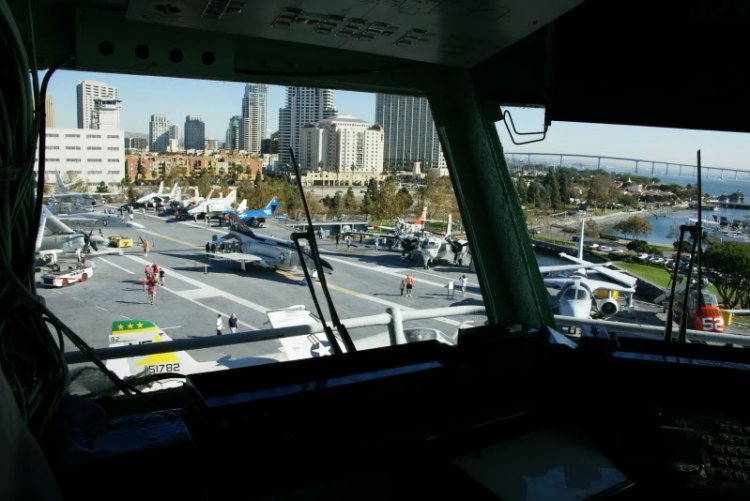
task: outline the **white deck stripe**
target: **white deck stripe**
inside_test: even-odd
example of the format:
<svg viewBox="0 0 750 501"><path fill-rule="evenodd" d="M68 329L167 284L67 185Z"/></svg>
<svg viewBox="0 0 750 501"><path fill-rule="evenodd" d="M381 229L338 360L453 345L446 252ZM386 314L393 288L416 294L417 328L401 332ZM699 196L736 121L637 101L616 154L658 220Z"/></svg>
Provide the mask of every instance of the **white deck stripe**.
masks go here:
<svg viewBox="0 0 750 501"><path fill-rule="evenodd" d="M135 274L135 273L129 270L111 262L101 257L99 257L95 258L117 268L129 274Z"/></svg>
<svg viewBox="0 0 750 501"><path fill-rule="evenodd" d="M377 265L364 265L357 263L355 263L326 255L324 259L331 261L376 272L383 274L401 278L408 274L413 275L414 270L398 268L390 268ZM412 277L417 282L445 289L449 280L446 280L446 283L442 284L421 278ZM471 296L482 299L481 294L476 294L467 292L466 297ZM457 280L451 280L454 282L454 286L457 287Z"/></svg>
<svg viewBox="0 0 750 501"><path fill-rule="evenodd" d="M168 276L185 282L192 285L198 289L203 290L202 297L218 296L223 297L244 306L264 314L270 309L245 299L224 291L212 286L207 285L197 280L188 277L167 268L164 268ZM136 256L128 255L128 258L138 263L147 265L152 263ZM182 292L175 293L182 297ZM196 293L191 290L188 295ZM192 301L189 297L185 296L184 298Z"/></svg>

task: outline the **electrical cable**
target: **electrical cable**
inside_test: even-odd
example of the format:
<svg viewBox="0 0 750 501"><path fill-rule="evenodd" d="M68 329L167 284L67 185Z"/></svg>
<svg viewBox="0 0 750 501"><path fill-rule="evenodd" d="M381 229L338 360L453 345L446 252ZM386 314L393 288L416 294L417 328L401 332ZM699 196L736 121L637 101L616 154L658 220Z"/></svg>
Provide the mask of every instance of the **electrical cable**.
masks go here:
<svg viewBox="0 0 750 501"><path fill-rule="evenodd" d="M28 0L24 5L26 44L6 0L0 0L0 51L5 55L6 71L0 74L0 335L0 365L6 376L22 416L34 434L40 438L68 388L69 374L63 355L65 336L105 373L126 396L141 396L154 407L161 408L135 388L123 382L97 358L90 347L47 308L43 299L36 294L33 261L35 242L43 198L45 118L44 101L48 84L56 69L71 58L66 58L50 68L39 87L31 5ZM40 175L35 179L34 166L37 144L41 145L39 155ZM50 323L56 332L58 344L49 328ZM36 201L33 188L34 181L37 185ZM6 96L14 96L12 103Z"/></svg>

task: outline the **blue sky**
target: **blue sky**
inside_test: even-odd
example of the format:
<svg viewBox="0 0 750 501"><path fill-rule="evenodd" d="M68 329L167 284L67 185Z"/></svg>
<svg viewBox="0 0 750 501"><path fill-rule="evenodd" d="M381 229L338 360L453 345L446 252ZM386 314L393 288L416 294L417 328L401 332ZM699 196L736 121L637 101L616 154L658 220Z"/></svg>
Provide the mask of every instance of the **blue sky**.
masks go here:
<svg viewBox="0 0 750 501"><path fill-rule="evenodd" d="M150 114L163 114L183 128L186 114L201 115L205 121L207 136L223 141L229 117L241 114L241 102L245 84L239 83L66 71L58 71L51 80L48 92L55 100L56 128L76 128L76 85L79 80L99 81L118 88L122 103L121 125L125 131L147 133ZM750 134L559 122L553 122L544 142L519 146L513 145L501 121L498 128L505 151L541 152L592 154L694 164L697 150L702 150L703 165L750 170ZM341 114L349 114L373 123L375 118L375 96L371 94L335 90L335 103ZM518 131L537 131L543 128L543 110L511 109ZM278 111L284 104L284 86L269 86L268 127L272 132L278 129Z"/></svg>

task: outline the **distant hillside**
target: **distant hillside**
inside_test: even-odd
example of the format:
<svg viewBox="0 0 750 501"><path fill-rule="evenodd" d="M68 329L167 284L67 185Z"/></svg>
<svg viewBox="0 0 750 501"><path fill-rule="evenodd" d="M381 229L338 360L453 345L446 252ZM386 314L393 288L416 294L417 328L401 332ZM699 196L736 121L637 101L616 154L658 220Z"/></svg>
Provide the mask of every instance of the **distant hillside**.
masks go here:
<svg viewBox="0 0 750 501"><path fill-rule="evenodd" d="M148 137L148 133L128 132L127 131L124 133L126 138L141 137L149 138Z"/></svg>

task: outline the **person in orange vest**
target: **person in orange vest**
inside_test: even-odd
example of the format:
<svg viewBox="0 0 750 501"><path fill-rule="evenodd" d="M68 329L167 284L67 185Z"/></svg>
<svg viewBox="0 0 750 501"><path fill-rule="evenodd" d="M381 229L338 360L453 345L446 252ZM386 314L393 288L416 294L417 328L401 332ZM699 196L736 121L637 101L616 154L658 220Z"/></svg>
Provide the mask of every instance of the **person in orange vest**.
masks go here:
<svg viewBox="0 0 750 501"><path fill-rule="evenodd" d="M144 251L144 255L147 256L148 256L149 245L147 239L144 239L143 242L142 246Z"/></svg>
<svg viewBox="0 0 750 501"><path fill-rule="evenodd" d="M411 297L414 282L412 278L408 275L407 275L405 280L406 286L406 297Z"/></svg>

